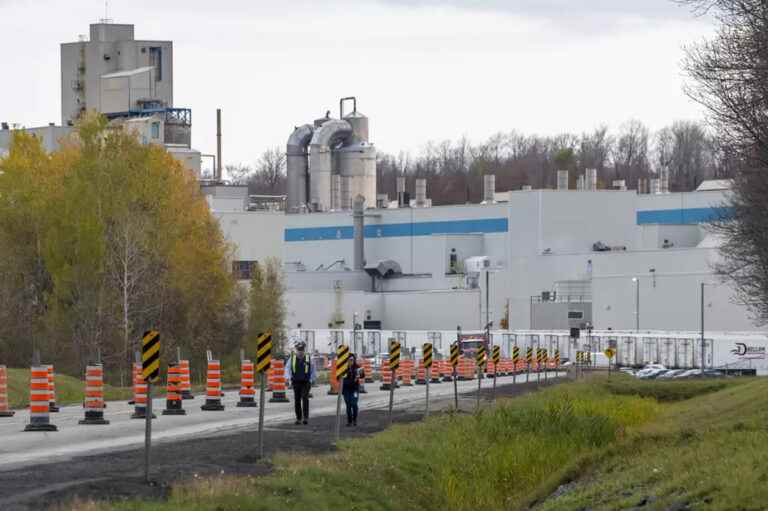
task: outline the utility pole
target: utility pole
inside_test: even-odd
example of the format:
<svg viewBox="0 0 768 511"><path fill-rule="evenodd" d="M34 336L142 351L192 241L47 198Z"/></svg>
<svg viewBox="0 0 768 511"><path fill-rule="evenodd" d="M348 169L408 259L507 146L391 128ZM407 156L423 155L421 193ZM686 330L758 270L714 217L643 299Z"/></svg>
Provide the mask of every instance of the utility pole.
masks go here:
<svg viewBox="0 0 768 511"><path fill-rule="evenodd" d="M640 325L640 279L636 277L633 277L632 280L635 284L636 292L635 306L636 326L636 332L639 333Z"/></svg>

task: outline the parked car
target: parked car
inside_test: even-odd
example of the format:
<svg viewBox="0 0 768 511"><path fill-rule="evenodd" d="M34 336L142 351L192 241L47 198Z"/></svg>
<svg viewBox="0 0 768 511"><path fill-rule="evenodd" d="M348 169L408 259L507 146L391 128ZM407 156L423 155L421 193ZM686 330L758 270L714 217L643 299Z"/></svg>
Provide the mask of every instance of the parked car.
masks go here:
<svg viewBox="0 0 768 511"><path fill-rule="evenodd" d="M667 370L666 366L659 364L649 364L642 369L636 372L635 376L639 378L643 378L648 375L660 370Z"/></svg>
<svg viewBox="0 0 768 511"><path fill-rule="evenodd" d="M665 368L657 368L646 371L642 376L639 376L640 379L655 379L660 376L668 372L669 370Z"/></svg>
<svg viewBox="0 0 768 511"><path fill-rule="evenodd" d="M672 369L674 370L670 370L663 374L658 376L657 379L671 379L685 372L687 370L681 369Z"/></svg>

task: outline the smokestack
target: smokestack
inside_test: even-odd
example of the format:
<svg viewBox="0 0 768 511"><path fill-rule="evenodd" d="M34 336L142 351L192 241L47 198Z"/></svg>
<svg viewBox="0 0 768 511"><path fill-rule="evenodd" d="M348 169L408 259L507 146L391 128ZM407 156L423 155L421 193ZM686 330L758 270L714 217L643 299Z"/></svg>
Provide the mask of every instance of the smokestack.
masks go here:
<svg viewBox="0 0 768 511"><path fill-rule="evenodd" d="M585 187L586 191L597 191L597 169L586 169Z"/></svg>
<svg viewBox="0 0 768 511"><path fill-rule="evenodd" d="M404 177L397 177L396 182L396 190L398 203L398 207L401 208L405 207L408 204L405 204L405 200L406 178Z"/></svg>
<svg viewBox="0 0 768 511"><path fill-rule="evenodd" d="M491 174L483 175L483 202L488 203L495 203L495 175Z"/></svg>
<svg viewBox="0 0 768 511"><path fill-rule="evenodd" d="M365 265L364 256L364 205L365 199L362 195L358 195L354 198L353 205L353 221L354 235L353 258L353 270L363 270Z"/></svg>
<svg viewBox="0 0 768 511"><path fill-rule="evenodd" d="M338 174L333 174L331 177L331 210L337 210L341 209L341 200L342 176Z"/></svg>
<svg viewBox="0 0 768 511"><path fill-rule="evenodd" d="M569 174L568 170L557 170L557 190L569 190Z"/></svg>
<svg viewBox="0 0 768 511"><path fill-rule="evenodd" d="M387 208L388 204L388 195L386 194L377 194L377 201L376 208L378 209L382 209Z"/></svg>
<svg viewBox="0 0 768 511"><path fill-rule="evenodd" d="M583 191L585 187L585 176L580 174L577 178L576 189L580 191Z"/></svg>
<svg viewBox="0 0 768 511"><path fill-rule="evenodd" d="M427 182L425 178L420 178L415 180L415 198L417 207L425 207L427 203Z"/></svg>
<svg viewBox="0 0 768 511"><path fill-rule="evenodd" d="M221 109L216 109L217 121L217 159L216 168L214 172L214 181L217 182L221 180L222 176L222 151L221 118Z"/></svg>

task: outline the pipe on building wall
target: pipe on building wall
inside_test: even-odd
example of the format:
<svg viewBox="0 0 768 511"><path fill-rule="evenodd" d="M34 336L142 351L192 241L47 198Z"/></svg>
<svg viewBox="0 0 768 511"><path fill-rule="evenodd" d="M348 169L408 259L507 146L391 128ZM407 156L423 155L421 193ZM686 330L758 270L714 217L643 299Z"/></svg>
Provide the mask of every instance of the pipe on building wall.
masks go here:
<svg viewBox="0 0 768 511"><path fill-rule="evenodd" d="M353 201L353 228L354 232L353 261L353 270L364 270L365 263L364 256L364 220L365 198L361 195L357 195Z"/></svg>
<svg viewBox="0 0 768 511"><path fill-rule="evenodd" d="M287 211L291 213L298 212L303 205L308 203L307 177L309 165L308 164L308 153L307 148L311 140L314 133L314 127L310 124L306 124L295 128L289 138L287 144Z"/></svg>
<svg viewBox="0 0 768 511"><path fill-rule="evenodd" d="M314 211L326 211L330 208L332 160L332 148L349 137L352 133L352 126L346 121L333 119L324 123L320 128L315 130L309 145L310 192L309 201Z"/></svg>
<svg viewBox="0 0 768 511"><path fill-rule="evenodd" d="M223 178L222 169L223 166L222 161L222 144L221 121L221 109L216 109L217 135L217 148L216 167L214 171L214 182L218 182Z"/></svg>

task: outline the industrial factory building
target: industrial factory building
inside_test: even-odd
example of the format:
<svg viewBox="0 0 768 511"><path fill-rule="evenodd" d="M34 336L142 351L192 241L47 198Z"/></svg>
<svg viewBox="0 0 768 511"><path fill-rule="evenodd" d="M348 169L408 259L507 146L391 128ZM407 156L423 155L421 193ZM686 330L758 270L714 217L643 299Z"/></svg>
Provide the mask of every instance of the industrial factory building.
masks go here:
<svg viewBox="0 0 768 511"><path fill-rule="evenodd" d="M354 104L350 113L340 108L338 119L328 117L299 126L288 138L288 185L287 212L245 211L245 190L241 198L209 201L226 235L237 247L236 270L247 280L249 263L276 256L283 261L288 289L289 327L351 329L354 317L374 328L410 330L478 329L493 321L493 328L536 329L563 329L593 326L598 329L697 330L700 326L701 286L704 282L706 328L713 331L746 331L755 329L745 309L734 302L732 289L718 280L711 269L718 256L718 239L706 229L707 223L725 212L722 206L729 183L705 183L698 192L664 194L665 184L653 180L646 194L624 189L597 190L593 171L579 177L579 190L567 189L568 176L561 173L559 189L495 191L493 176L486 176L483 203L430 207L426 181L417 179L408 191L402 178L397 198L376 195L375 148L368 139L368 120Z"/></svg>

